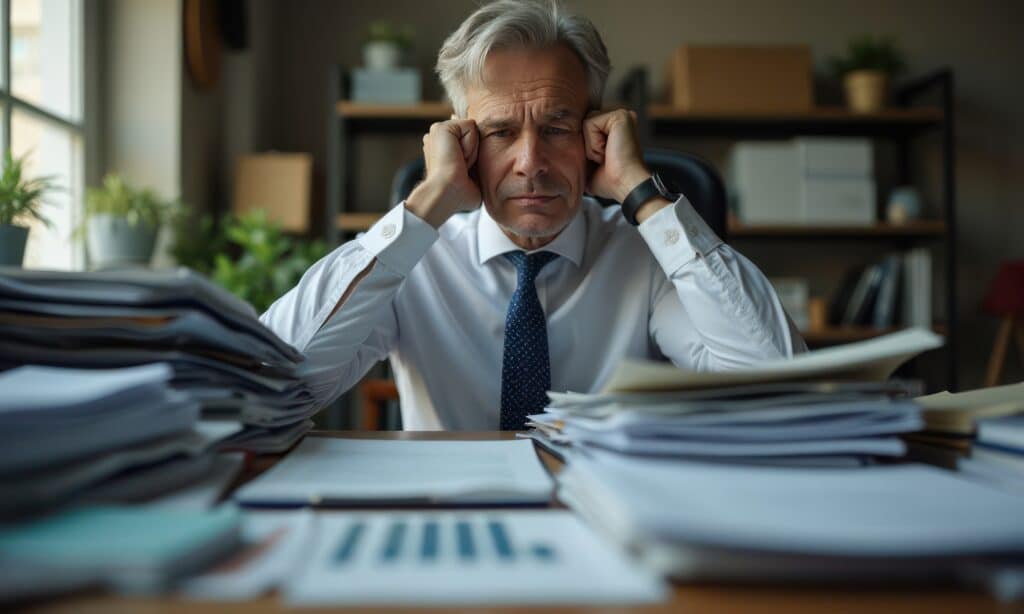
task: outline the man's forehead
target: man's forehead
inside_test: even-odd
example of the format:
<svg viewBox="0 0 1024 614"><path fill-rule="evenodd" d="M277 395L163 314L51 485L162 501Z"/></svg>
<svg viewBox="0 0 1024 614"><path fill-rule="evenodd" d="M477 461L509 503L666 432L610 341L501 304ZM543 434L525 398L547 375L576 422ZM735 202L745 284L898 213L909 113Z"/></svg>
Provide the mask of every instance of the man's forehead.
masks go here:
<svg viewBox="0 0 1024 614"><path fill-rule="evenodd" d="M496 102L489 105L486 100L470 109L470 116L481 126L517 124L525 120L527 115L531 120L545 122L570 121L582 121L584 113L582 109L572 103L555 100L548 101L522 101Z"/></svg>
<svg viewBox="0 0 1024 614"><path fill-rule="evenodd" d="M542 114L546 117L558 116L584 115L588 96L582 64L574 53L562 46L540 49L504 49L491 52L486 59L482 83L467 88L467 98L470 116L478 120L494 117L521 115L528 110L533 117Z"/></svg>

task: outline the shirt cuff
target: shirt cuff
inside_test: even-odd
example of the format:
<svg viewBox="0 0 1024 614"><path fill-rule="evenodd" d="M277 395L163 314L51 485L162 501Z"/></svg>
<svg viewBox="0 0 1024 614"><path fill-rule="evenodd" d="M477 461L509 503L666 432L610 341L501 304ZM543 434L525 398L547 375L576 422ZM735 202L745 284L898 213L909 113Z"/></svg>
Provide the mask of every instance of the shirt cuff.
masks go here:
<svg viewBox="0 0 1024 614"><path fill-rule="evenodd" d="M379 263L403 277L409 273L438 238L439 234L432 226L406 209L404 200L399 205L393 208L379 220L366 232L358 236L357 240L362 247L374 255Z"/></svg>
<svg viewBox="0 0 1024 614"><path fill-rule="evenodd" d="M674 204L663 208L640 224L638 229L664 271L670 276L684 265L698 257L703 257L722 244L721 240L709 227L684 196L680 196Z"/></svg>

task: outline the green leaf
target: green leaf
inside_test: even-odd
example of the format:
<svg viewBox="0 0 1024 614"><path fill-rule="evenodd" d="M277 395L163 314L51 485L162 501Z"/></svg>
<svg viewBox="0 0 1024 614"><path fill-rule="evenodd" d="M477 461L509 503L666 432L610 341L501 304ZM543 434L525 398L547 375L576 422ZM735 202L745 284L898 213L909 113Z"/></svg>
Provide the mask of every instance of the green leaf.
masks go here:
<svg viewBox="0 0 1024 614"><path fill-rule="evenodd" d="M31 178L24 177L24 165L29 155L15 157L9 148L4 152L3 163L3 170L0 174L0 224L12 224L20 220L35 219L46 225L50 225L49 221L41 212L47 193L58 190L54 176L42 176Z"/></svg>
<svg viewBox="0 0 1024 614"><path fill-rule="evenodd" d="M903 53L897 48L894 37L876 36L864 34L848 40L845 56L831 56L826 63L829 70L836 78L841 78L850 72L858 70L878 70L892 76L902 72L906 66Z"/></svg>

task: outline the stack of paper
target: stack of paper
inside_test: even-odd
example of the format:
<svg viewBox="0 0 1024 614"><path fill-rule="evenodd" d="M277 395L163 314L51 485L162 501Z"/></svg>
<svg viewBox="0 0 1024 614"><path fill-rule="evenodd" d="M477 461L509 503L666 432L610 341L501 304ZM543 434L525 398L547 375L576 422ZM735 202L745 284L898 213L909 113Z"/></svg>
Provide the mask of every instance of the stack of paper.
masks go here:
<svg viewBox="0 0 1024 614"><path fill-rule="evenodd" d="M764 365L752 370L723 373L693 373L662 365L628 363L621 367L604 393L593 394L549 393L551 404L543 414L530 417L539 440L555 445L602 449L630 455L719 459L735 461L809 464L857 464L869 456L902 456L907 448L898 435L921 430L923 423L919 408L911 399L918 387L911 382L880 382L905 358L942 343L940 339L928 331L911 331L859 344L802 355L788 362Z"/></svg>
<svg viewBox="0 0 1024 614"><path fill-rule="evenodd" d="M163 591L185 576L202 570L235 550L240 542L239 513L231 508L203 512L106 506L77 508L19 525L0 527L0 558L4 571L0 576L0 602L95 585L104 586L131 593Z"/></svg>
<svg viewBox="0 0 1024 614"><path fill-rule="evenodd" d="M852 581L869 577L891 580L902 577L929 578L998 564L995 557L1024 556L1024 498L958 477L955 473L924 465L906 464L845 469L757 467L633 458L596 451L575 457L559 477L560 497L591 524L640 557L644 563L663 574L689 579L763 581L790 580Z"/></svg>
<svg viewBox="0 0 1024 614"><path fill-rule="evenodd" d="M32 364L85 368L111 368L166 361L173 369L172 385L200 402L204 417L239 421L255 427L276 430L251 432L248 441L267 451L273 442L289 441L280 434L286 426L291 434L318 409L305 382L296 373L301 354L260 323L252 307L188 269L168 271L111 271L84 273L4 269L0 270L0 368Z"/></svg>
<svg viewBox="0 0 1024 614"><path fill-rule="evenodd" d="M1016 384L982 389L957 394L943 393L920 398L922 404L926 409L926 420L931 436L926 443L934 447L953 447L958 453L957 466L963 474L981 479L1019 493L1024 493L1024 382Z"/></svg>
<svg viewBox="0 0 1024 614"><path fill-rule="evenodd" d="M0 493L0 515L10 515L55 505L70 499L129 500L167 490L198 477L211 461L206 452L212 442L193 430L198 416L198 404L187 395L167 386L173 371L165 363L111 370L83 370L29 366L0 373Z"/></svg>

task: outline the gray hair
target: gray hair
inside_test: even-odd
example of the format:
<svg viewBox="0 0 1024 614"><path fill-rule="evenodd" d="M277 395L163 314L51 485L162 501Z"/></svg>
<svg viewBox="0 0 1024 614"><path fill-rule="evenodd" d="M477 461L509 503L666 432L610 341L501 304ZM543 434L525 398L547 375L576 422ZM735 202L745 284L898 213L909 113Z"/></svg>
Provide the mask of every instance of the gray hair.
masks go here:
<svg viewBox="0 0 1024 614"><path fill-rule="evenodd" d="M606 48L597 30L587 18L565 12L555 0L498 0L483 6L470 15L444 42L439 52L436 71L459 117L465 117L467 110L466 90L468 86L481 84L485 59L491 50L514 47L540 48L564 43L579 57L584 67L588 91L588 100L591 108L600 108L604 87L611 67Z"/></svg>

